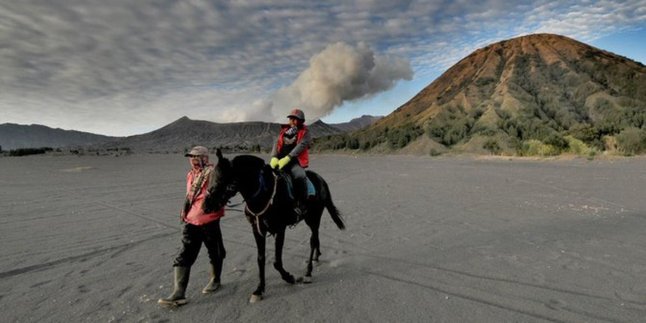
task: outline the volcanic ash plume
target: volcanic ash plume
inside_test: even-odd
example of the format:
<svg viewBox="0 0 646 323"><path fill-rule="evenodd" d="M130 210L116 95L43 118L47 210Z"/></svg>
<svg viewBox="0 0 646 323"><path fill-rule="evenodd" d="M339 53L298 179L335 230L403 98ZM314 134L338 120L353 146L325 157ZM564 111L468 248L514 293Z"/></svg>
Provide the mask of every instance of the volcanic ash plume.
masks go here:
<svg viewBox="0 0 646 323"><path fill-rule="evenodd" d="M345 101L369 96L392 88L397 80L403 79L410 80L413 73L408 61L401 59L377 55L366 45L362 43L355 47L342 43L335 43L327 47L321 52L311 58L309 67L301 73L292 84L276 92L272 99L272 115L282 118L292 108L297 107L304 110L309 121L315 120L328 114Z"/></svg>

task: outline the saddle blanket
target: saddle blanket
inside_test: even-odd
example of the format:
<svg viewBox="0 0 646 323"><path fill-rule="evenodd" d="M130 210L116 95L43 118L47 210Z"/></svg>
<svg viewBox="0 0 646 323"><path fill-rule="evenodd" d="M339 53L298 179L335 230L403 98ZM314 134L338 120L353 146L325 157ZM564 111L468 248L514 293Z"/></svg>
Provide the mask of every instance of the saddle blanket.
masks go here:
<svg viewBox="0 0 646 323"><path fill-rule="evenodd" d="M308 197L312 197L316 195L316 190L313 184L309 179L310 178L306 178L307 187Z"/></svg>
<svg viewBox="0 0 646 323"><path fill-rule="evenodd" d="M294 187L292 178L288 175L284 174L282 175L287 185L288 192L289 194L289 198L294 199ZM306 177L306 182L308 198L310 198L315 197L316 193L316 189L310 179Z"/></svg>

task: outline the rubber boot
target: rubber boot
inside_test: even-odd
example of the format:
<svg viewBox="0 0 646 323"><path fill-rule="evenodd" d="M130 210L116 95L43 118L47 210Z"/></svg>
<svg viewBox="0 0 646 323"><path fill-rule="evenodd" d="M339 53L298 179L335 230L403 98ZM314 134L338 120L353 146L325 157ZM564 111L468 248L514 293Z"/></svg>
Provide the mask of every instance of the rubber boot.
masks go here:
<svg viewBox="0 0 646 323"><path fill-rule="evenodd" d="M185 304L188 302L185 296L185 292L188 284L190 273L190 267L180 267L176 266L178 267L174 267L174 289L171 295L166 298L162 298L158 300L158 304L166 306L180 306Z"/></svg>
<svg viewBox="0 0 646 323"><path fill-rule="evenodd" d="M222 267L222 259L216 260L216 264L211 264L210 269L210 273L211 277L207 285L203 288L202 293L207 294L212 293L216 291L221 287L220 278Z"/></svg>

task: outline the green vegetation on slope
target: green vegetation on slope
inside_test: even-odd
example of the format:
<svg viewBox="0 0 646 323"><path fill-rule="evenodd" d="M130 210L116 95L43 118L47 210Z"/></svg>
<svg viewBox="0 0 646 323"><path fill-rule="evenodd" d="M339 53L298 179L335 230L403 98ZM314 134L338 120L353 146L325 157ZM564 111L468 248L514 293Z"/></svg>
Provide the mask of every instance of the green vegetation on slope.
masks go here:
<svg viewBox="0 0 646 323"><path fill-rule="evenodd" d="M520 55L514 58L511 76L507 83L510 94L519 102L518 109L502 108L499 103L492 106L496 117L495 122L478 122L485 112L481 104L469 110L460 105L448 103L435 115L419 125L411 122L397 128L373 127L355 133L321 138L315 142L315 149L325 150L329 149L372 150L376 147L392 151L402 148L423 134L450 149L456 150L467 145L474 137L484 137L480 148L492 154L515 154L525 156L539 155L543 156L556 155L567 152L590 156L607 149L614 149L625 155L646 153L646 91L639 91L639 85L645 83L634 70L627 68L611 68L607 61L611 58L591 52L587 60L561 61L548 65L537 55ZM490 88L495 81L491 78L482 78L474 82L480 89L484 87Z"/></svg>

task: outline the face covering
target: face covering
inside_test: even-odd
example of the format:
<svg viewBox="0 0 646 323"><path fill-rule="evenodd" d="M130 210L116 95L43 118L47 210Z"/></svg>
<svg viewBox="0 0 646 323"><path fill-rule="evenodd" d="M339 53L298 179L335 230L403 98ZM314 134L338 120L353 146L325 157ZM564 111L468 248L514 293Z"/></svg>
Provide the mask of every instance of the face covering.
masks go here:
<svg viewBox="0 0 646 323"><path fill-rule="evenodd" d="M285 136L289 137L293 137L297 133L298 129L297 127L292 127L285 132Z"/></svg>

